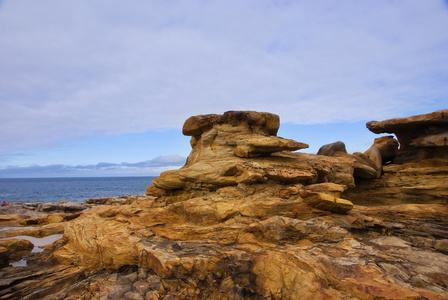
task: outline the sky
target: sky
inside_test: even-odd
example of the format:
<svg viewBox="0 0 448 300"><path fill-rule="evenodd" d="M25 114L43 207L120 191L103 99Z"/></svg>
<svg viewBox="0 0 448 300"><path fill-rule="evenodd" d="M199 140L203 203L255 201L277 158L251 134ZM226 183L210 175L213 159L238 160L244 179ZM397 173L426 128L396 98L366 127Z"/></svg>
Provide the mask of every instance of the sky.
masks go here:
<svg viewBox="0 0 448 300"><path fill-rule="evenodd" d="M367 121L410 116L448 108L448 1L436 0L320 0L316 1L260 0L165 0L161 1L119 0L0 0L0 177L121 176L157 176L161 171L182 167L191 149L189 139L181 134L182 123L190 116L211 113L220 114L230 110L253 110L279 114L281 123L278 135L309 144L310 148L300 152L316 153L322 145L341 140L350 152L367 150L377 136L364 127Z"/></svg>

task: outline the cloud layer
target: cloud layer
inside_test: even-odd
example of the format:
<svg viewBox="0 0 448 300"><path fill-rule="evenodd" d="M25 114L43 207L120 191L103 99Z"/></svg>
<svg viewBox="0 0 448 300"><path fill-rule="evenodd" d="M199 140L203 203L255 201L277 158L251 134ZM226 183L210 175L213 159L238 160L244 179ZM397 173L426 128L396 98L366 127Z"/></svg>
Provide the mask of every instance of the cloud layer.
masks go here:
<svg viewBox="0 0 448 300"><path fill-rule="evenodd" d="M82 0L70 1L40 0L37 6L33 0L3 0L0 9L0 153L43 149L80 137L117 135L180 127L191 114L221 113L227 110L256 110L277 113L283 122L306 124L348 122L404 116L411 112L430 110L445 103L448 96L448 35L448 10L443 1L357 1L353 0L333 1L240 0L220 1L94 1Z"/></svg>
<svg viewBox="0 0 448 300"><path fill-rule="evenodd" d="M11 166L3 168L0 168L0 178L16 178L39 177L58 177L62 176L67 177L74 176L72 177L105 176L136 176L140 175L149 176L155 176L166 170L180 167L185 164L186 158L181 156L173 155L167 156L160 156L151 160L135 163L130 163L124 162L119 164L103 162L93 165L78 165L74 166L59 164L43 166L37 166L21 167Z"/></svg>

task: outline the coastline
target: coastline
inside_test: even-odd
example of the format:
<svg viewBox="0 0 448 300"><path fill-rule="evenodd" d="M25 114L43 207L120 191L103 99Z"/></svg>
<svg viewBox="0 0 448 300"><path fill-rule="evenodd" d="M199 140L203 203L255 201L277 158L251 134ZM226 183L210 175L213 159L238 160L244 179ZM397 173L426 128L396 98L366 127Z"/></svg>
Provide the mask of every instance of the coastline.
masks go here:
<svg viewBox="0 0 448 300"><path fill-rule="evenodd" d="M56 177L24 178L0 178L0 204L4 201L8 203L28 203L68 201L80 203L89 198L116 197L131 195L144 195L146 186L152 183L154 176L110 176L108 177Z"/></svg>

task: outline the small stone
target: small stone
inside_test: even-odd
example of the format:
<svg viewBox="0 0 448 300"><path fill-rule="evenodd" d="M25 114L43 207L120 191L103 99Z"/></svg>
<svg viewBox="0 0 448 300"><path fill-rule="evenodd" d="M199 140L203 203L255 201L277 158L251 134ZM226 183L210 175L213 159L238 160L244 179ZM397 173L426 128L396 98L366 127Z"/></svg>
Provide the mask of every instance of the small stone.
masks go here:
<svg viewBox="0 0 448 300"><path fill-rule="evenodd" d="M138 292L134 292L130 291L132 292L128 292L124 294L124 297L128 300L144 300L144 297L140 294Z"/></svg>
<svg viewBox="0 0 448 300"><path fill-rule="evenodd" d="M53 214L52 215L48 215L47 217L48 223L59 223L64 221L64 219L61 215Z"/></svg>
<svg viewBox="0 0 448 300"><path fill-rule="evenodd" d="M160 295L159 292L155 291L148 291L146 294L144 299L147 300L158 300L160 299Z"/></svg>
<svg viewBox="0 0 448 300"><path fill-rule="evenodd" d="M137 272L134 272L127 275L121 276L120 275L118 280L120 284L131 284L131 285L136 281L138 277Z"/></svg>
<svg viewBox="0 0 448 300"><path fill-rule="evenodd" d="M107 287L108 291L108 296L109 294L110 299L119 299L123 297L126 293L132 290L132 286L130 285L125 285L118 284L110 286Z"/></svg>
<svg viewBox="0 0 448 300"><path fill-rule="evenodd" d="M235 285L231 277L227 277L222 281L220 286L219 288L220 292L227 294L234 286Z"/></svg>
<svg viewBox="0 0 448 300"><path fill-rule="evenodd" d="M134 282L133 286L134 290L141 294L141 295L145 295L150 289L150 286L148 282L146 281L140 280L135 282Z"/></svg>
<svg viewBox="0 0 448 300"><path fill-rule="evenodd" d="M162 284L159 276L155 275L151 275L147 277L147 281L149 285L150 289L152 289L158 291L159 291L162 286Z"/></svg>
<svg viewBox="0 0 448 300"><path fill-rule="evenodd" d="M139 280L146 279L148 275L148 269L146 268L139 268L137 272L138 274L138 278Z"/></svg>
<svg viewBox="0 0 448 300"><path fill-rule="evenodd" d="M336 213L345 213L353 209L353 204L351 201L339 198L334 197L330 195L316 192L307 191L302 194L303 198L304 197L307 204L318 209L330 211Z"/></svg>

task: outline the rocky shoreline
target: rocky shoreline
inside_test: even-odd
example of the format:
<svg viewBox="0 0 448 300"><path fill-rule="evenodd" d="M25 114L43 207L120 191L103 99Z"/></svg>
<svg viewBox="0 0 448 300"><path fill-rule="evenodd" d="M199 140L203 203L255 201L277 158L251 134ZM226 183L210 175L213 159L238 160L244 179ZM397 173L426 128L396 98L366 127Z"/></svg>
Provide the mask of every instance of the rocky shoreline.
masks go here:
<svg viewBox="0 0 448 300"><path fill-rule="evenodd" d="M446 142L448 134L448 109L426 115L368 123L368 128L374 132L394 134L400 143L392 136L379 137L365 153L347 154L342 142L323 146L317 155L293 152L308 147L305 143L278 137L279 117L270 113L247 112L228 112L222 115L191 116L185 123L183 133L191 138L192 152L183 168L162 173L147 190L147 195L85 200L84 204L66 203L27 205L9 205L0 209L0 239L22 236L42 237L63 234L62 238L44 247L42 252L31 252L29 244L18 239L1 240L0 299L448 299L448 148ZM29 261L25 267L13 267L8 264L24 257Z"/></svg>

